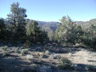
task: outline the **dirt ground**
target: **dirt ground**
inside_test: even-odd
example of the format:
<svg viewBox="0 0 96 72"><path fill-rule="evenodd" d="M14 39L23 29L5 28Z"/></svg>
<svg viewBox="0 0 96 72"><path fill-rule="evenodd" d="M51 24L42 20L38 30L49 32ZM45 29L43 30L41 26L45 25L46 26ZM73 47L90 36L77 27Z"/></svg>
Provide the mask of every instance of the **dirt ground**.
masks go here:
<svg viewBox="0 0 96 72"><path fill-rule="evenodd" d="M19 53L11 52L9 56L3 57L2 54L3 52L0 48L0 72L75 72L73 69L73 71L69 69L65 70L61 70L57 68L55 67L57 66L53 67L55 68L54 71L51 70L50 65L56 65L60 62L59 61L58 58L56 59L49 58L53 56L53 55L55 56L65 58L69 58L67 59L71 60L72 63L78 65L78 68L80 68L75 71L78 72L82 72L80 71L85 72L96 72L91 69L90 71L85 70L87 71L84 71L84 68L86 68L86 66L94 67L95 71L96 69L96 52L90 51L89 51L85 49L80 48L79 50L74 50L69 52L65 52L65 51L61 53L51 52L50 53L47 58L38 58L38 56L36 55L41 54L43 53L39 51L32 51L33 49L32 50L30 49L28 53L29 54L34 56L34 63L33 63L26 59L26 55L24 56L23 56ZM45 71L42 71L43 68Z"/></svg>

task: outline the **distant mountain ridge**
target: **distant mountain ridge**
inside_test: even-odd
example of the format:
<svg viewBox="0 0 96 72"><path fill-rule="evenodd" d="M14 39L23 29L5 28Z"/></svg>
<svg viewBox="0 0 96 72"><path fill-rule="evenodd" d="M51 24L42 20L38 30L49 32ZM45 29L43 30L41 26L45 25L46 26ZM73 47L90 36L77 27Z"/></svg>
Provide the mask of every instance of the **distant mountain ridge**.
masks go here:
<svg viewBox="0 0 96 72"><path fill-rule="evenodd" d="M43 29L48 32L51 30L56 31L57 28L59 24L59 22L49 22L41 21L37 21L39 26L43 28L41 29Z"/></svg>
<svg viewBox="0 0 96 72"><path fill-rule="evenodd" d="M57 27L58 29L59 23L60 22L51 22L41 21L37 21L39 26L43 28L41 29L43 29L48 32L51 30L56 31ZM75 24L82 25L80 26L84 28L85 27L87 27L93 24L94 25L96 26L96 19L92 19L88 21L74 21Z"/></svg>
<svg viewBox="0 0 96 72"><path fill-rule="evenodd" d="M96 19L92 19L88 21L75 21L75 23L81 25L82 26L86 26L95 25L96 27Z"/></svg>

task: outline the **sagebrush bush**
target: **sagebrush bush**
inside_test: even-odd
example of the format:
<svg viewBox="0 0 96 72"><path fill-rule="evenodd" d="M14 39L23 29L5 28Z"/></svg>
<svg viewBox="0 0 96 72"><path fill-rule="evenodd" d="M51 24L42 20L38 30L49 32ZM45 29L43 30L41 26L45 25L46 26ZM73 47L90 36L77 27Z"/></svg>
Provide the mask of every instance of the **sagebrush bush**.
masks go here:
<svg viewBox="0 0 96 72"><path fill-rule="evenodd" d="M28 44L26 43L24 43L24 48L27 48L28 46Z"/></svg>
<svg viewBox="0 0 96 72"><path fill-rule="evenodd" d="M20 53L20 50L17 48L15 48L15 53Z"/></svg>
<svg viewBox="0 0 96 72"><path fill-rule="evenodd" d="M54 54L51 54L51 56L50 54L48 58L50 59L54 59Z"/></svg>
<svg viewBox="0 0 96 72"><path fill-rule="evenodd" d="M40 53L40 58L48 58L49 56L49 51L47 50L45 51L43 51L41 55Z"/></svg>
<svg viewBox="0 0 96 72"><path fill-rule="evenodd" d="M44 53L45 55L49 55L50 53L47 49Z"/></svg>
<svg viewBox="0 0 96 72"><path fill-rule="evenodd" d="M2 55L5 56L9 56L10 54L10 52L8 51L4 51Z"/></svg>
<svg viewBox="0 0 96 72"><path fill-rule="evenodd" d="M67 69L71 67L72 65L71 61L66 58L61 58L60 60L60 64L57 66L61 69Z"/></svg>
<svg viewBox="0 0 96 72"><path fill-rule="evenodd" d="M5 56L9 56L10 55L10 51L8 50L8 46L3 46L5 47L2 47L3 52L2 55Z"/></svg>
<svg viewBox="0 0 96 72"><path fill-rule="evenodd" d="M5 51L8 50L8 46L4 46L2 49Z"/></svg>
<svg viewBox="0 0 96 72"><path fill-rule="evenodd" d="M28 54L28 49L22 49L21 52L22 55Z"/></svg>
<svg viewBox="0 0 96 72"><path fill-rule="evenodd" d="M34 59L33 55L29 55L31 54L27 55L26 54L26 59L30 61L32 61Z"/></svg>
<svg viewBox="0 0 96 72"><path fill-rule="evenodd" d="M44 52L40 53L39 52L39 57L40 59L43 58L44 54Z"/></svg>

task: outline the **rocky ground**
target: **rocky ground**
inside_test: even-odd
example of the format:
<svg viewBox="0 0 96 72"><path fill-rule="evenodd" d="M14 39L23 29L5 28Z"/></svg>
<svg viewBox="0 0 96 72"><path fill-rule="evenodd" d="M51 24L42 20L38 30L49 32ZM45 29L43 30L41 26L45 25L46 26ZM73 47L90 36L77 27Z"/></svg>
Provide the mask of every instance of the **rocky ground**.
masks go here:
<svg viewBox="0 0 96 72"><path fill-rule="evenodd" d="M85 49L79 48L68 48L58 47L50 46L50 48L48 47L46 47L46 51L45 52L41 49L45 49L41 46L36 46L29 48L28 47L28 51L27 53L23 55L21 49L22 51L23 47L8 47L7 50L8 51L11 53L4 55L4 49L1 49L5 47L3 45L1 48L0 46L0 72L95 72L96 70L96 52L90 51ZM65 58L71 61L73 66L62 69L57 66L60 64L60 60L61 58Z"/></svg>

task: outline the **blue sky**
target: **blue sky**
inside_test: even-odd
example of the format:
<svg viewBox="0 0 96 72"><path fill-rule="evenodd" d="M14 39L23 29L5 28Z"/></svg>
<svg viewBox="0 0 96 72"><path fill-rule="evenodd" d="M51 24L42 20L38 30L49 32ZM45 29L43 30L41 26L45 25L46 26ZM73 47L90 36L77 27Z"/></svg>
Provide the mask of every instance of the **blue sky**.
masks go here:
<svg viewBox="0 0 96 72"><path fill-rule="evenodd" d="M64 16L65 16L69 15L73 21L86 21L91 19L96 18L96 0L0 0L0 17L7 18L7 14L11 13L10 12L10 8L12 3L15 2L19 2L20 6L21 7L25 8L27 10L26 15L27 13L27 18L36 20L45 21L58 21Z"/></svg>

